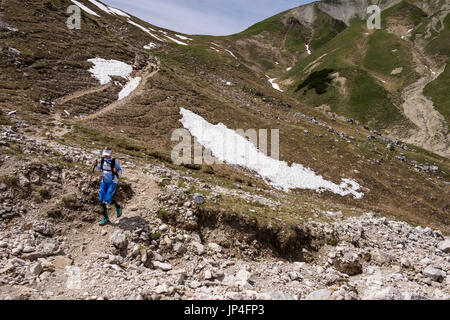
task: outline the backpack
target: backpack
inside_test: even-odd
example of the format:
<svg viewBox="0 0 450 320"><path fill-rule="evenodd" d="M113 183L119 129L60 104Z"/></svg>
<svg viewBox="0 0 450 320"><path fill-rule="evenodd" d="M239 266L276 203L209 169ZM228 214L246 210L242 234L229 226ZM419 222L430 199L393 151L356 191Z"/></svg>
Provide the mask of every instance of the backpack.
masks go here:
<svg viewBox="0 0 450 320"><path fill-rule="evenodd" d="M103 169L103 167L105 160L106 159L102 158L101 163L101 167L103 171L112 172L114 177L116 175L119 180L119 176L117 172L116 174L114 171L116 160L117 159L113 158L111 160L111 170L107 170Z"/></svg>

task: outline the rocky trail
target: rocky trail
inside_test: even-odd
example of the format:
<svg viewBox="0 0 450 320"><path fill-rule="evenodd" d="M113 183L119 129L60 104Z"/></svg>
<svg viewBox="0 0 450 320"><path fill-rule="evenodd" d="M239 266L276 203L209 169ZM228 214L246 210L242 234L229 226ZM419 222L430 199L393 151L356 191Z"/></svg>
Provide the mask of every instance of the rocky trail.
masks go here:
<svg viewBox="0 0 450 320"><path fill-rule="evenodd" d="M18 188L13 184L0 183L0 299L139 299L298 299L329 300L383 299L450 299L450 244L440 231L412 226L404 222L390 220L367 213L361 216L345 217L342 212L316 211L322 222L307 218L297 227L304 242L299 244L303 259L286 259L276 248L271 230L235 229L240 216L228 219L219 212L204 212L202 204L214 201L227 194L246 201L256 201L271 209L279 204L256 194L210 186L191 176L192 172L171 169L157 163L137 163L126 155L117 155L124 171L120 194L129 194L124 200L124 215L118 220L110 210L112 223L103 228L98 225L99 215L96 210L97 180L88 186L89 174L85 170L96 156L96 152L65 145L53 140L37 139L28 134L34 129L12 114L13 127L7 127L1 132L2 142L19 146L23 153L33 155L33 160L18 161L14 155L0 154L0 174L17 175ZM61 154L81 171L59 164L50 159L61 159ZM44 199L37 201L29 195L45 188L48 192ZM288 232L277 235L279 243L286 243ZM208 190L207 195L191 192L194 185L197 190ZM281 193L276 199L283 199Z"/></svg>

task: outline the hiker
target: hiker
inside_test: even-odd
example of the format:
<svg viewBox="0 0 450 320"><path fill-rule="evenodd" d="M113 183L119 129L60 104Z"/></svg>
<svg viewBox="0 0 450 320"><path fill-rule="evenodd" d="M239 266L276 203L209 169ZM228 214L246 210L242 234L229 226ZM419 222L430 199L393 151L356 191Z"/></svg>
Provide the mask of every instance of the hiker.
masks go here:
<svg viewBox="0 0 450 320"><path fill-rule="evenodd" d="M103 173L103 177L99 192L99 197L102 213L104 217L100 224L102 226L110 222L107 213L107 204L114 205L116 208L117 217L120 218L122 214L122 207L113 199L119 180L119 176L122 172L118 160L112 157L112 151L110 147L106 147L102 154L102 159L100 165L96 159L94 165L97 171L101 171Z"/></svg>

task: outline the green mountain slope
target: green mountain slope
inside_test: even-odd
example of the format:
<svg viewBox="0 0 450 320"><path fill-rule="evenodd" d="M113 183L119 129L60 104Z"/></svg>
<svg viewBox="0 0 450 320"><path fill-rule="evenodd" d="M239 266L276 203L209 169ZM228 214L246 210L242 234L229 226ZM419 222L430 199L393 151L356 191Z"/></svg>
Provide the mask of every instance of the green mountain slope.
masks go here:
<svg viewBox="0 0 450 320"><path fill-rule="evenodd" d="M378 135L372 129L401 125L408 121L401 111L401 87L414 79L414 69L404 57L408 56L408 42L399 40L384 31L369 32L362 21L355 21L349 26L323 12L314 4L278 15L237 35L226 37L188 36L154 26L138 19L103 13L86 0L81 2L98 13L99 17L82 12L82 30L68 30L65 24L67 18L66 9L73 2L66 0L28 0L23 3L4 1L0 12L2 47L0 62L0 99L3 116L14 109L18 116L36 129L35 135L42 137L48 132L63 131L57 142L78 146L90 151L111 144L118 151L147 163L160 162L171 167L170 153L176 142L171 140L172 131L181 127L180 108L189 109L214 124L221 123L232 129L269 128L280 129L280 158L289 163L300 163L334 183L339 183L343 177L354 179L361 185L365 196L359 200L329 192L317 193L309 190L296 190L285 195L284 203L278 211L262 209L255 213L248 210L252 204L217 199L217 206L223 210L238 211L253 217L262 223L287 223L306 216L313 216L314 210L329 206L347 212L373 211L382 215L393 216L415 223L448 229L449 187L450 164L448 159L415 146L400 143L390 152L395 142L387 137ZM241 168L223 165L185 167L210 185L224 186L253 193L272 190L261 178ZM117 95L127 81L115 76L109 87L102 87L89 71L93 64L87 61L95 57L118 60L133 66L133 77L139 75L146 80L135 92L122 102L117 102ZM314 71L333 69L326 93L319 94L313 89L295 91ZM386 66L368 58L381 47L384 56L395 61ZM360 125L324 111L323 105L328 105L332 111L360 120ZM276 78L284 92L274 90L265 75ZM400 65L405 69L396 77L390 75L389 68ZM21 157L28 157L11 146L1 146L2 152L19 153ZM326 76L315 79L319 88L329 81ZM128 19L141 25L147 32L129 23ZM9 126L8 121L2 116L0 126ZM150 50L143 48L151 42L157 45ZM306 44L310 46L311 56L307 53ZM363 122L369 124L370 129L362 127Z"/></svg>

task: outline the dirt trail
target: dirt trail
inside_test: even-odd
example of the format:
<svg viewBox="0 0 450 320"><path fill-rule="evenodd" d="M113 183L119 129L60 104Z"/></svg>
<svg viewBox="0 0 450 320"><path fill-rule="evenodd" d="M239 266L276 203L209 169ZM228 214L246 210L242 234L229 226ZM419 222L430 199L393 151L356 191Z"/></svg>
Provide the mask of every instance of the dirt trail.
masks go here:
<svg viewBox="0 0 450 320"><path fill-rule="evenodd" d="M415 129L411 129L403 140L408 143L414 144L446 157L450 157L450 134L448 129L448 125L444 117L434 107L433 102L423 95L423 91L426 86L437 78L444 71L444 67L432 72L432 64L428 62L428 58L420 51L413 46L412 50L414 61L416 65L416 72L421 75L419 80L405 88L402 95L404 100L403 108L404 114L418 127Z"/></svg>
<svg viewBox="0 0 450 320"><path fill-rule="evenodd" d="M117 108L121 106L128 101L133 97L139 94L142 89L146 86L148 79L154 76L159 72L160 68L160 62L161 61L157 60L157 64L149 63L147 67L141 72L136 75L142 78L142 80L137 88L127 97L121 100L115 101L104 108L94 113L80 119L81 121L86 120L91 120L96 118L106 113L108 113Z"/></svg>
<svg viewBox="0 0 450 320"><path fill-rule="evenodd" d="M112 82L108 82L110 83L101 86L87 89L84 89L68 95L55 100L56 104L60 105L64 104L69 101L79 98L83 97L83 96L103 91L107 89L112 86Z"/></svg>
<svg viewBox="0 0 450 320"><path fill-rule="evenodd" d="M156 198L159 191L157 183L153 178L135 169L124 169L123 175L131 185L135 195L126 203L121 205L124 207L122 218L116 218L114 206L109 211L109 217L112 223L101 228L97 223L88 226L80 231L78 235L74 235L73 248L71 255L75 265L80 265L94 253L100 254L106 252L110 245L108 241L105 241L105 237L110 237L116 230L133 230L138 225L144 225L146 221L151 220L150 214L157 204ZM99 215L99 222L101 218Z"/></svg>
<svg viewBox="0 0 450 320"><path fill-rule="evenodd" d="M79 121L91 120L96 118L106 113L108 113L124 104L128 101L135 96L139 94L146 85L148 79L154 76L159 72L160 68L160 62L157 58L157 64L151 63L148 64L147 67L136 75L142 78L142 80L137 88L127 97L121 100L115 101L104 108L99 110L94 113L80 119Z"/></svg>
<svg viewBox="0 0 450 320"><path fill-rule="evenodd" d="M157 203L156 198L159 190L156 182L151 176L144 174L136 169L124 169L124 176L131 185L134 191L134 195L124 206L123 216L116 219L114 209L109 209L109 216L112 223L103 227L95 223L80 229L73 228L67 235L70 240L70 247L66 256L54 257L50 259L55 266L54 279L51 284L47 289L53 292L60 292L55 298L74 299L78 294L84 290L89 281L85 280L80 282L80 288L75 288L68 287L71 283L76 286L77 275L84 277L88 276L91 282L96 280L96 275L92 273L89 267L92 263L93 258L109 252L111 245L109 239L116 231L134 230L138 227L142 227L146 225L151 218L151 213ZM125 270L126 268L115 266L115 268Z"/></svg>

